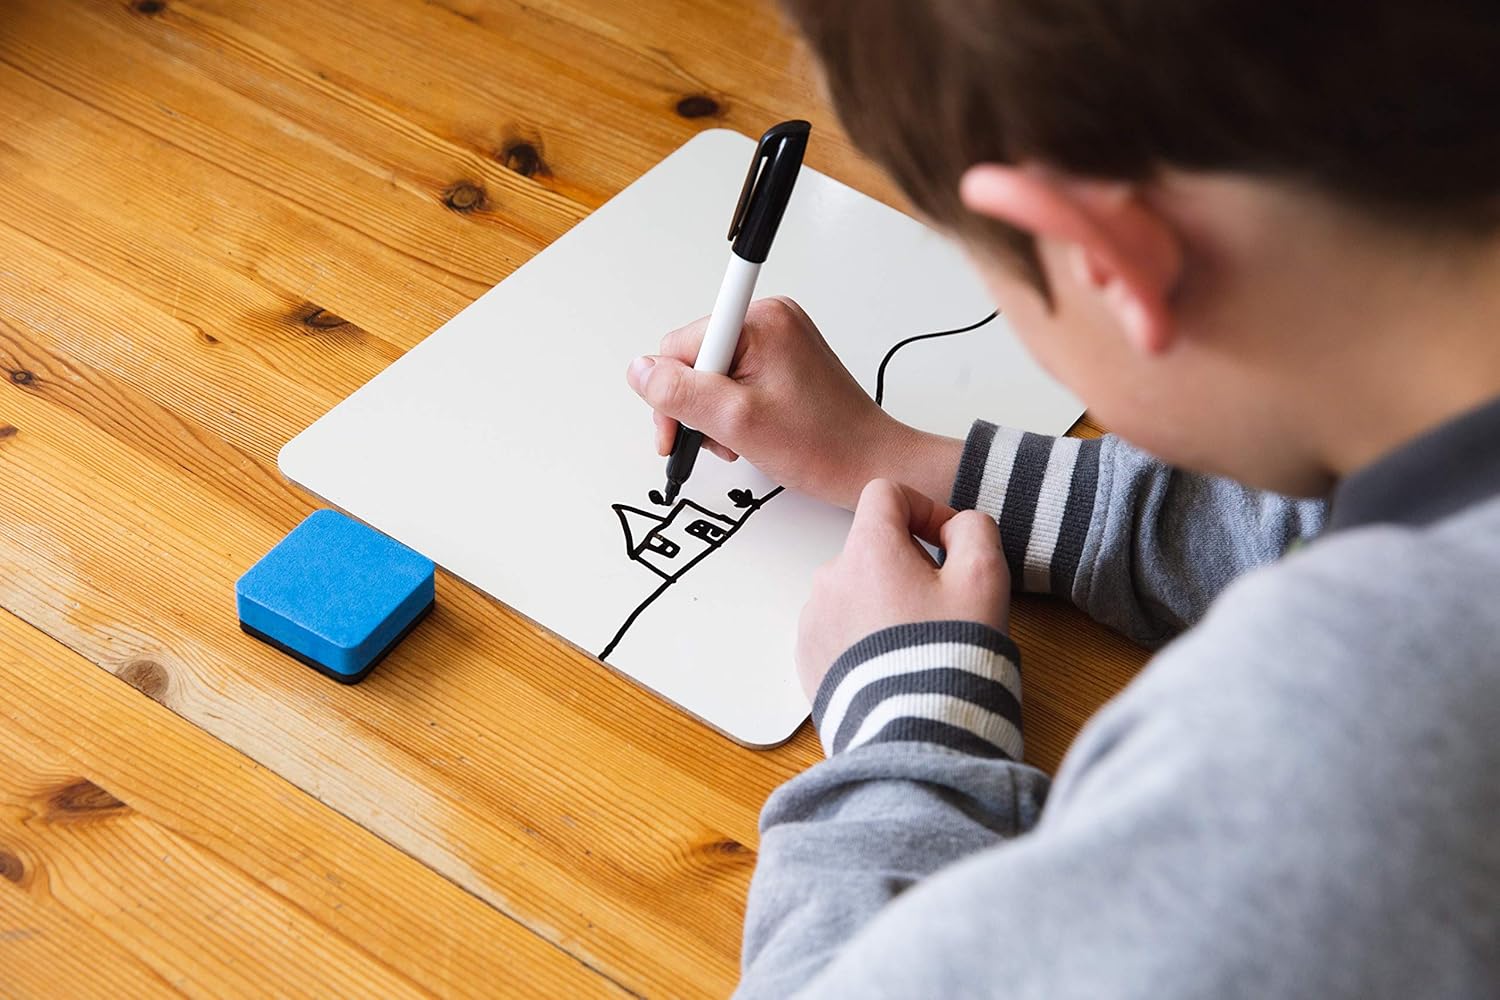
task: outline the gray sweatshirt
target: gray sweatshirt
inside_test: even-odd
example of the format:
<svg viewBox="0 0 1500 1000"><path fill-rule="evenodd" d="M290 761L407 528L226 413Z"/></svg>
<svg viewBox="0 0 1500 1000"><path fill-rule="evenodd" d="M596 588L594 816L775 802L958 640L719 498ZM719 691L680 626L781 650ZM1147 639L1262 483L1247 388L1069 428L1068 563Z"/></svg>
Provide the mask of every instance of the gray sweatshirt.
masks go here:
<svg viewBox="0 0 1500 1000"><path fill-rule="evenodd" d="M1053 780L1022 761L1020 656L1007 636L970 622L913 623L869 636L837 660L816 696L813 717L829 758L778 788L762 811L759 859L749 896L738 997L793 997L1500 997L1500 487L1500 401L1417 440L1341 484L1331 503L1295 502L1168 468L1117 440L1053 439L977 424L969 437L952 501L996 516L1017 588L1054 593L1138 641L1163 647L1139 677L1085 726Z"/></svg>

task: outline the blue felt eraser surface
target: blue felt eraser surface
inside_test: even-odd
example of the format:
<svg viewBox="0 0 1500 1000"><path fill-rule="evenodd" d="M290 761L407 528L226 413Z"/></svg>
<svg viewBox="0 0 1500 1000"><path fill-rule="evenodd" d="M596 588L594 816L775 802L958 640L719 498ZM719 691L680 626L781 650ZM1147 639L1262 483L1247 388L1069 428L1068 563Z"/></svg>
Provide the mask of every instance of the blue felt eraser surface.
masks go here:
<svg viewBox="0 0 1500 1000"><path fill-rule="evenodd" d="M344 683L361 680L431 608L434 600L434 563L422 555L375 530L336 511L322 509L310 515L236 582L237 611L243 630Z"/></svg>

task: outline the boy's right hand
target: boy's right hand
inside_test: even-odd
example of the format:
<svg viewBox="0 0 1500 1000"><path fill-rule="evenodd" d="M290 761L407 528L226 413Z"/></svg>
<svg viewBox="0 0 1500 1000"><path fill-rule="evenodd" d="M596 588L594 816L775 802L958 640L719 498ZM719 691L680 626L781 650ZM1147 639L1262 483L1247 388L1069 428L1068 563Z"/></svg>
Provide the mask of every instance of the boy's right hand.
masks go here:
<svg viewBox="0 0 1500 1000"><path fill-rule="evenodd" d="M637 358L626 373L629 384L654 410L656 450L663 456L669 454L679 420L705 433L707 448L729 462L742 455L777 483L852 510L866 482L885 474L947 494L962 443L918 433L883 412L847 371L802 309L790 299L772 298L755 301L749 309L729 376L692 370L707 319L672 332L663 339L660 355ZM940 484L921 482L921 475L904 474L928 467L936 469L928 478L943 478Z"/></svg>

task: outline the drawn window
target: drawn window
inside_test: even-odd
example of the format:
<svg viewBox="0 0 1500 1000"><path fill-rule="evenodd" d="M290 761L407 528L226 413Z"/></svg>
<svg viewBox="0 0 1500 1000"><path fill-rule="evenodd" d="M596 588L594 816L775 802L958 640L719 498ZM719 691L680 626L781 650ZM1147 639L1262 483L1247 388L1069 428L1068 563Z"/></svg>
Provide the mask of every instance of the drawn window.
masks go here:
<svg viewBox="0 0 1500 1000"><path fill-rule="evenodd" d="M678 544L656 533L651 533L645 540L645 548L668 558L675 557L680 550Z"/></svg>
<svg viewBox="0 0 1500 1000"><path fill-rule="evenodd" d="M690 523L685 530L687 534L701 539L712 544L721 541L727 534L725 529L704 519L698 519Z"/></svg>

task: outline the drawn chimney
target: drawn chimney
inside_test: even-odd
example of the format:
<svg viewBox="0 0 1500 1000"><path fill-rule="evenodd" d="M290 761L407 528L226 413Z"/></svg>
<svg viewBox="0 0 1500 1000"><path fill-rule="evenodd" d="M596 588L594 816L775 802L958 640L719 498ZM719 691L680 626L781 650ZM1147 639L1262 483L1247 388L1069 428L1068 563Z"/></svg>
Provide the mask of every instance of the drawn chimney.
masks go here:
<svg viewBox="0 0 1500 1000"><path fill-rule="evenodd" d="M674 579L700 556L719 546L736 522L686 499L681 499L666 516L622 504L612 505L621 523L630 558L647 566L663 578Z"/></svg>

